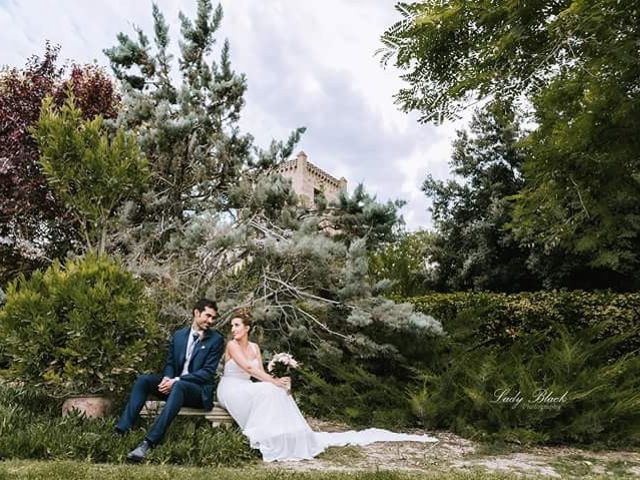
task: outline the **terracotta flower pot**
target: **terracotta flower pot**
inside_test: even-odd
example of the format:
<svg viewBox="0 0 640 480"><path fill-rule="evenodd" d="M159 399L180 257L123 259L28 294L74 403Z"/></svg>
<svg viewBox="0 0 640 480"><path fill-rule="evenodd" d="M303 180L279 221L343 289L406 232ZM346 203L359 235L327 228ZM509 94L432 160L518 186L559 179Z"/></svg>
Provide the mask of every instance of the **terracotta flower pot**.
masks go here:
<svg viewBox="0 0 640 480"><path fill-rule="evenodd" d="M104 417L109 411L112 405L112 400L106 397L98 395L88 395L86 396L73 396L66 399L62 406L62 415L65 416L69 414L72 410L76 410L89 418L97 418Z"/></svg>

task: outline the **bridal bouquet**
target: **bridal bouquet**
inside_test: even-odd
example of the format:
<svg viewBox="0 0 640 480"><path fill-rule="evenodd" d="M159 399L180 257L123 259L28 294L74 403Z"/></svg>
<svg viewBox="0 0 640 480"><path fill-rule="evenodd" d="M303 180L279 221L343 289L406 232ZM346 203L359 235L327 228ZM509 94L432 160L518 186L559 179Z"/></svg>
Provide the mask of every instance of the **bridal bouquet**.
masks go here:
<svg viewBox="0 0 640 480"><path fill-rule="evenodd" d="M292 371L298 368L300 364L295 360L291 354L285 353L276 353L269 362L267 366L269 373L279 378L290 376Z"/></svg>

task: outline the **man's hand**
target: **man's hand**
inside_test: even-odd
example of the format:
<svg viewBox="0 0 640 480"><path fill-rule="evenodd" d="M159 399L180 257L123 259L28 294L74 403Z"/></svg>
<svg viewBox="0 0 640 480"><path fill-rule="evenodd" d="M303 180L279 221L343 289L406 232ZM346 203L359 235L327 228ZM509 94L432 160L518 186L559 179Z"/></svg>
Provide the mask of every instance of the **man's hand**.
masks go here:
<svg viewBox="0 0 640 480"><path fill-rule="evenodd" d="M170 392L172 387L176 380L176 379L171 378L167 377L164 377L158 386L158 391L163 394L168 395Z"/></svg>

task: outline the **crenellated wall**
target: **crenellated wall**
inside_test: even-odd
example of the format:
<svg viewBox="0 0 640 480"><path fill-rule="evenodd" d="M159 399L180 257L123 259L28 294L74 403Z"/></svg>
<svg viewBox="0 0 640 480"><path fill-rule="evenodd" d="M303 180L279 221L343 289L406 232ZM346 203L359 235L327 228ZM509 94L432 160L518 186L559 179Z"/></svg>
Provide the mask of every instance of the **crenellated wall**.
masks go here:
<svg viewBox="0 0 640 480"><path fill-rule="evenodd" d="M308 158L305 152L301 151L295 158L281 164L278 169L281 174L287 178L291 178L294 191L301 197L303 202L307 208L315 208L315 197L317 192L322 192L327 201L337 200L339 192L347 189L347 181L344 177L337 179L325 171L308 161Z"/></svg>

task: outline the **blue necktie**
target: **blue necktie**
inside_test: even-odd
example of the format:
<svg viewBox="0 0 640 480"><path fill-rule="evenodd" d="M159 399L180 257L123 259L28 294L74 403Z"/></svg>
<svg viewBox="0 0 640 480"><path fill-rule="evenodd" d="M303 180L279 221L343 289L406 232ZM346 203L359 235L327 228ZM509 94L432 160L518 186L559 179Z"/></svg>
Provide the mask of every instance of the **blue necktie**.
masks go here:
<svg viewBox="0 0 640 480"><path fill-rule="evenodd" d="M189 354L185 361L186 361L188 366L190 364L196 350L197 346L199 342L199 336L197 333L193 333L192 336L193 340Z"/></svg>

